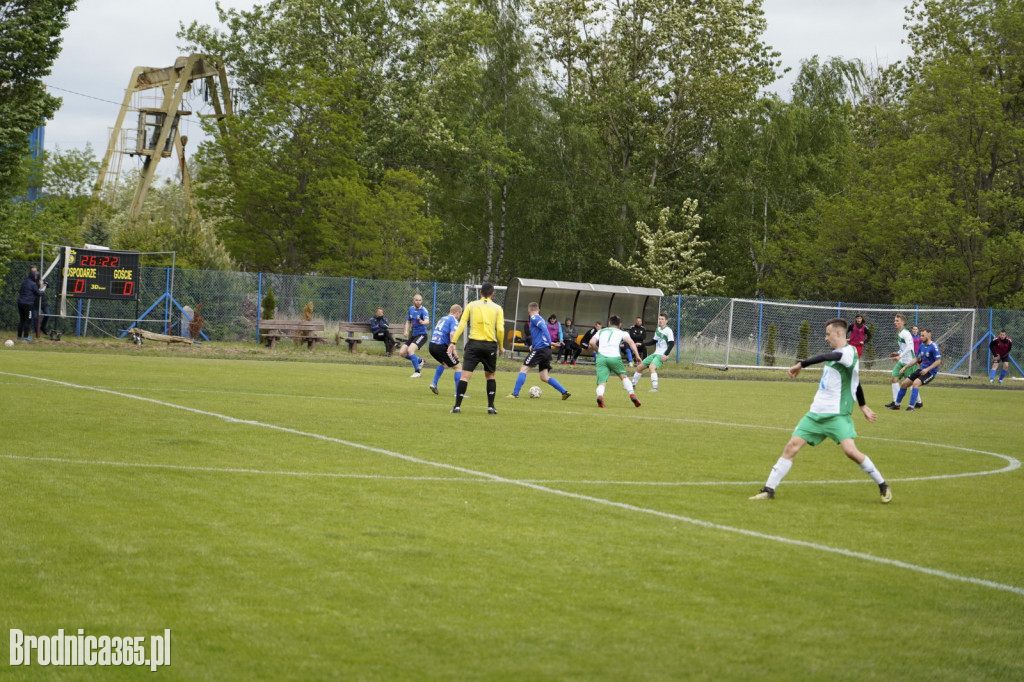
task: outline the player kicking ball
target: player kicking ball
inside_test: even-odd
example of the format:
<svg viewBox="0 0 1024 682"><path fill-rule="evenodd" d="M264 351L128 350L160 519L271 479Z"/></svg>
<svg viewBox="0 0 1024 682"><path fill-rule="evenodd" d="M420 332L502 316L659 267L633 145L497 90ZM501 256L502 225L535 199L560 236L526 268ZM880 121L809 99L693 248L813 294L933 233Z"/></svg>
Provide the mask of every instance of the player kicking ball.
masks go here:
<svg viewBox="0 0 1024 682"><path fill-rule="evenodd" d="M513 391L507 398L517 399L526 379L529 368L536 366L539 370L541 380L547 383L561 394L564 401L572 395L555 379L548 374L551 369L552 352L551 348L552 342L546 321L540 314L539 304L531 301L528 305L531 350L525 359L519 371Z"/></svg>
<svg viewBox="0 0 1024 682"><path fill-rule="evenodd" d="M622 363L620 351L620 345L625 342L635 356L639 356L637 347L626 331L621 329L621 321L619 317L613 315L609 320L609 325L601 329L594 338L592 345L596 345L595 358L597 381L597 403L599 407L604 408L605 404L604 398L606 385L611 374L618 376L622 382L623 387L629 394L631 400L638 409L641 405L634 392L633 384L630 380Z"/></svg>
<svg viewBox="0 0 1024 682"><path fill-rule="evenodd" d="M674 334L668 326L668 317L664 314L658 314L658 325L654 333L654 339L646 345L655 344L655 352L643 360L637 368L632 378L634 393L644 371L649 369L652 386L649 392L658 392L659 381L658 370L668 358L668 354L674 346Z"/></svg>
<svg viewBox="0 0 1024 682"><path fill-rule="evenodd" d="M778 461L772 469L765 485L751 500L770 500L775 498L775 490L789 471L797 454L805 444L814 446L829 437L840 446L846 456L859 465L862 470L878 484L882 503L889 503L893 497L890 488L869 458L858 450L855 443L856 433L851 415L855 399L867 420L874 422L878 416L866 405L859 381L859 360L855 349L847 344L846 337L848 324L845 320L837 318L826 322L825 340L834 351L797 362L788 371L790 378L796 378L802 369L813 364L826 363L817 391L809 411L798 424Z"/></svg>

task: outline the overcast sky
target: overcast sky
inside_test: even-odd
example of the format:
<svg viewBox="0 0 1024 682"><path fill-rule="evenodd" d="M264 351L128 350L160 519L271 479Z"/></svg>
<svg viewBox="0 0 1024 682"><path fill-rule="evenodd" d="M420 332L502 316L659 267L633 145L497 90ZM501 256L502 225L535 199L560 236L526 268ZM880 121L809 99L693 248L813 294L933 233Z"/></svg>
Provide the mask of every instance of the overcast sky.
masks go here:
<svg viewBox="0 0 1024 682"><path fill-rule="evenodd" d="M82 148L90 142L97 157L102 157L131 73L136 66L167 67L181 54L176 36L180 23L217 24L214 0L80 0L64 35L62 52L46 82L52 94L63 98L63 106L46 127L46 150ZM768 26L764 41L782 53L783 64L793 70L772 89L788 98L790 85L801 60L814 56L856 58L884 67L907 56L907 48L902 44L905 0L763 0ZM202 136L195 114L183 124L182 133L189 136L192 150ZM260 4L260 0L220 0L223 7L244 9Z"/></svg>

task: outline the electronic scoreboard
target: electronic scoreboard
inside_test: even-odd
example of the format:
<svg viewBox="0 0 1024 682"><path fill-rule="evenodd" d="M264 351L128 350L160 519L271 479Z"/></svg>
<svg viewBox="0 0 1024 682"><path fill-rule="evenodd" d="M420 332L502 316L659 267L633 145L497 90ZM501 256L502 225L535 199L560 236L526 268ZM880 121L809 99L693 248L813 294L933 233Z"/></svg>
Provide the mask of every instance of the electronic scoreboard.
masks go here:
<svg viewBox="0 0 1024 682"><path fill-rule="evenodd" d="M139 252L92 249L84 249L65 247L63 251L63 265L61 269L60 292L66 297L121 300L138 300L139 292Z"/></svg>

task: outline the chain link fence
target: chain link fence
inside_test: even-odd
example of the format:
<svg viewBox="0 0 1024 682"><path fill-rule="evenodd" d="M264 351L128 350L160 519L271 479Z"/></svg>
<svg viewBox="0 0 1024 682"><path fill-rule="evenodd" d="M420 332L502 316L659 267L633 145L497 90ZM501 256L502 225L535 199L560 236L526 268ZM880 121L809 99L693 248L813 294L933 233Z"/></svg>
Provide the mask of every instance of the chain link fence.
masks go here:
<svg viewBox="0 0 1024 682"><path fill-rule="evenodd" d="M453 304L476 299L475 289L462 284L421 281L417 282L180 269L141 266L138 302L68 299L64 317L59 316L59 302L50 298L48 327L65 335L121 337L132 326L160 333L184 335L189 326L183 310L199 310L203 320L203 338L212 341L257 342L259 322L268 293L274 296L276 318L294 319L302 317L304 307L311 302L314 319L325 321L327 336L334 336L337 323L368 321L381 306L394 328L404 324L405 312L415 294L421 294L432 321L442 318ZM758 328L756 304L731 331L726 323L735 299L672 295L661 298L660 311L667 314L678 343L673 352L676 363L721 366L770 366L765 325ZM777 324L774 366L788 366L800 348L799 328L805 318L811 323L810 352L823 351L819 316L800 315L799 304L826 308L829 315L851 319L861 310L872 311L865 316L874 333L870 359L874 369L885 369L888 352L895 349L892 315L900 311L908 316L908 325L933 326L938 339L943 332L922 306L890 306L841 302L792 302L764 300L764 304L792 304L792 325ZM970 328L958 331L967 341L959 341L954 357L944 357L943 373L970 366L975 374L983 374L992 362L987 343L1003 328L1011 338L1024 339L1024 311L991 309L966 310L956 319ZM32 262L11 262L0 286L5 305L0 305L0 329L15 331L18 321L16 296ZM572 310L544 310L563 319L574 316ZM504 289L495 292L494 302L504 305ZM651 331L657 320L644 320ZM1012 368L1021 373L1017 361Z"/></svg>

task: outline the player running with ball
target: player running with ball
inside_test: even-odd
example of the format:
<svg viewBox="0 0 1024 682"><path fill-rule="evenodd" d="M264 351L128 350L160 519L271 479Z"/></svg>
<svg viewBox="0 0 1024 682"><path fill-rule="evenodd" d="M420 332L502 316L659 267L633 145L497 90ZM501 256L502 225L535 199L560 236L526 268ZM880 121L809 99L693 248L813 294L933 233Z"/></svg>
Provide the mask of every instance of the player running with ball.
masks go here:
<svg viewBox="0 0 1024 682"><path fill-rule="evenodd" d="M551 369L552 351L552 339L550 335L548 324L540 314L539 304L531 301L528 305L531 350L525 359L519 371L513 392L506 397L517 398L526 380L529 368L536 366L540 373L541 380L547 383L561 394L563 400L568 399L571 395L554 377L548 376Z"/></svg>

